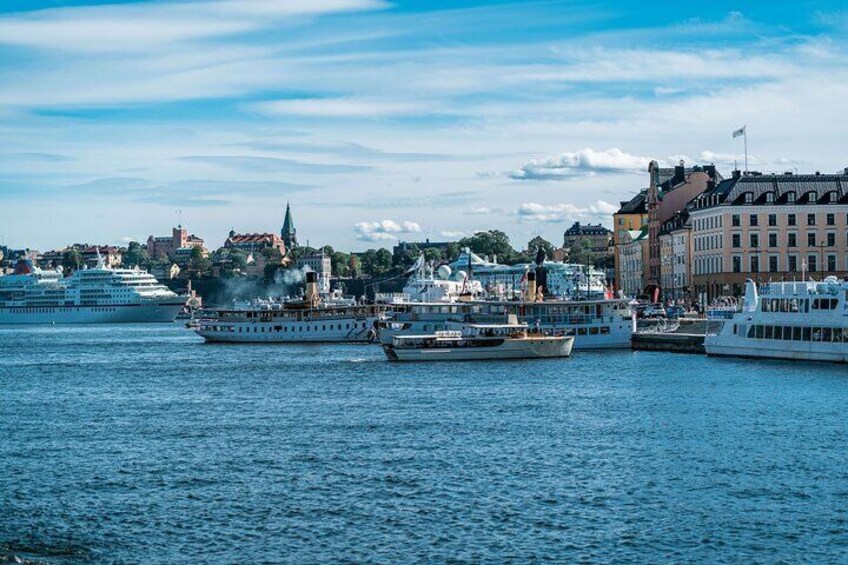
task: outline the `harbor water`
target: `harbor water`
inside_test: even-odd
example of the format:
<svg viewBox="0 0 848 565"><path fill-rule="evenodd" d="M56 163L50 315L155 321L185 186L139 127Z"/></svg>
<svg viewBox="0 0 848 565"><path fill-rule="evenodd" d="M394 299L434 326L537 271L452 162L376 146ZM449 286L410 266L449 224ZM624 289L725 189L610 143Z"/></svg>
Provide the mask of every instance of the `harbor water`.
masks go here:
<svg viewBox="0 0 848 565"><path fill-rule="evenodd" d="M176 324L154 325L1 328L0 389L0 562L73 563L587 562L839 562L848 556L848 369L838 365L752 361L632 351L577 352L568 360L391 365L376 345L210 345Z"/></svg>

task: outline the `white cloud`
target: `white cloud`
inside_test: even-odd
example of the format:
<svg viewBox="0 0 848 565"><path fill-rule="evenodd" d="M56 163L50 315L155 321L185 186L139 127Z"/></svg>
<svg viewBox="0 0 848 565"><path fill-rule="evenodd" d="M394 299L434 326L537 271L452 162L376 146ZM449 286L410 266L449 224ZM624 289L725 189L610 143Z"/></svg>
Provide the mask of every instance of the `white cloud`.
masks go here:
<svg viewBox="0 0 848 565"><path fill-rule="evenodd" d="M560 203L547 205L533 202L522 203L515 213L521 222L562 223L576 221L607 221L611 219L611 215L617 210L616 206L603 200L599 200L585 208L569 203Z"/></svg>
<svg viewBox="0 0 848 565"><path fill-rule="evenodd" d="M374 222L360 222L354 225L354 232L358 240L363 241L377 241L396 240L399 234L420 233L422 229L418 223L409 221L397 222L392 220L384 219L385 220Z"/></svg>
<svg viewBox="0 0 848 565"><path fill-rule="evenodd" d="M421 114L427 111L426 105L410 102L401 102L373 99L351 97L347 98L320 98L296 99L269 101L252 104L251 108L262 113L275 116L294 115L292 116L339 118L384 117Z"/></svg>
<svg viewBox="0 0 848 565"><path fill-rule="evenodd" d="M522 180L558 180L602 174L641 173L646 173L650 158L628 154L617 148L612 148L605 151L597 151L590 148L585 148L575 152L568 152L538 160L533 160L522 166L520 170L510 173L511 178Z"/></svg>
<svg viewBox="0 0 848 565"><path fill-rule="evenodd" d="M447 230L445 231L441 231L440 234L443 237L453 239L458 239L466 237L467 233L462 231L457 231Z"/></svg>
<svg viewBox="0 0 848 565"><path fill-rule="evenodd" d="M467 215L488 215L494 213L494 211L492 208L485 206L481 206L479 207L474 207L467 211Z"/></svg>

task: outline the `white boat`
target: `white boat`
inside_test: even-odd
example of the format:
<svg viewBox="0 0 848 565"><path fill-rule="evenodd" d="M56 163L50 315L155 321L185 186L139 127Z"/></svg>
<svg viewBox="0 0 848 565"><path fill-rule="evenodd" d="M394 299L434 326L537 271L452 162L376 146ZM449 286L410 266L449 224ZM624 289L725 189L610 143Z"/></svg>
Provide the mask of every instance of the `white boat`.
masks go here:
<svg viewBox="0 0 848 565"><path fill-rule="evenodd" d="M432 263L427 265L423 253L415 263L406 273L412 273L401 293L377 293L375 297L376 302L391 304L401 304L421 302L452 302L483 297L484 292L482 285L477 281L471 280L466 272L462 270L453 271L449 266L443 265L436 270Z"/></svg>
<svg viewBox="0 0 848 565"><path fill-rule="evenodd" d="M153 322L173 322L189 298L178 295L157 281L151 274L139 269L117 269L106 267L100 256L95 268L78 270L68 277L63 277L62 270L41 270L28 260L19 261L13 274L0 277L0 324L63 324Z"/></svg>
<svg viewBox="0 0 848 565"><path fill-rule="evenodd" d="M705 340L705 348L708 355L848 363L848 284L832 276L822 281L770 283L761 287L762 296L753 281L747 280L745 299L741 310L723 323L717 331L708 331Z"/></svg>
<svg viewBox="0 0 848 565"><path fill-rule="evenodd" d="M246 343L366 343L376 340L375 324L386 307L373 305L360 305L346 301L331 299L328 303L324 303L318 293L317 274L309 271L306 275L306 297L302 300L291 300L283 302L270 300L257 300L224 309L204 310L202 315L193 321L190 328L209 342Z"/></svg>
<svg viewBox="0 0 848 565"><path fill-rule="evenodd" d="M529 333L525 324L473 324L465 327L463 331L442 331L424 335L413 335L395 336L390 344L382 345L388 360L395 361L430 361L493 360L556 358L570 357L574 338L567 336L553 336Z"/></svg>

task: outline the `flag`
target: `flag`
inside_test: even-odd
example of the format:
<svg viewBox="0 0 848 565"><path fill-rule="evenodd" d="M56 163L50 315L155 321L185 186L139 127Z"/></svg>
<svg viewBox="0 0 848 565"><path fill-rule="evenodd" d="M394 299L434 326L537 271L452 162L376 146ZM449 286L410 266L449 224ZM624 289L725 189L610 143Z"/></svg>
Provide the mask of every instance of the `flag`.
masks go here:
<svg viewBox="0 0 848 565"><path fill-rule="evenodd" d="M738 137L746 134L746 126L743 126L743 127L734 131L733 130L732 137L734 139Z"/></svg>
<svg viewBox="0 0 848 565"><path fill-rule="evenodd" d="M424 266L425 260L423 252L416 261L410 268L406 270L404 274L408 274L412 272L416 271L420 269Z"/></svg>

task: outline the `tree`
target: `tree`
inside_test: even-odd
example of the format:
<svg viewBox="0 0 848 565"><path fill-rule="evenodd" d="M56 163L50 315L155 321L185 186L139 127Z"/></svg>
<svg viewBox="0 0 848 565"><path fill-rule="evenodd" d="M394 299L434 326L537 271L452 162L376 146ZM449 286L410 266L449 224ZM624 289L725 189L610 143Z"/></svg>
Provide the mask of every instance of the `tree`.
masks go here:
<svg viewBox="0 0 848 565"><path fill-rule="evenodd" d="M242 251L238 249L234 249L229 253L228 257L234 268L237 268L243 271L247 268L248 256Z"/></svg>
<svg viewBox="0 0 848 565"><path fill-rule="evenodd" d="M415 243L409 244L404 249L393 256L392 261L393 266L399 268L400 270L404 270L410 267L418 258L420 254L419 247Z"/></svg>
<svg viewBox="0 0 848 565"><path fill-rule="evenodd" d="M429 248L424 251L425 259L427 261L432 261L437 263L442 262L443 258L441 249L435 248Z"/></svg>
<svg viewBox="0 0 848 565"><path fill-rule="evenodd" d="M210 260L205 255L202 248L198 246L192 248L190 254L189 265L191 270L198 276L202 276L210 271L212 265Z"/></svg>
<svg viewBox="0 0 848 565"><path fill-rule="evenodd" d="M149 258L145 248L144 250L139 242L132 241L128 245L126 252L123 254L122 263L125 268L130 268L135 266L146 267L149 263Z"/></svg>
<svg viewBox="0 0 848 565"><path fill-rule="evenodd" d="M553 244L540 236L536 236L528 242L527 247L529 254L535 256L536 249L542 249L545 253L546 258L552 258L555 248Z"/></svg>
<svg viewBox="0 0 848 565"><path fill-rule="evenodd" d="M261 254L270 262L280 262L282 259L282 255L278 248L274 247L267 247L261 250Z"/></svg>
<svg viewBox="0 0 848 565"><path fill-rule="evenodd" d="M66 272L71 272L79 269L84 265L84 260L79 250L75 248L71 248L64 252L62 263Z"/></svg>
<svg viewBox="0 0 848 565"><path fill-rule="evenodd" d="M351 256L342 252L335 251L331 254L332 272L333 276L338 277L345 277L350 276L351 270Z"/></svg>
<svg viewBox="0 0 848 565"><path fill-rule="evenodd" d="M457 242L449 243L443 255L443 259L448 262L452 262L456 260L461 252L461 245Z"/></svg>
<svg viewBox="0 0 848 565"><path fill-rule="evenodd" d="M490 230L483 232L477 232L473 236L461 239L458 243L461 247L468 247L473 252L479 255L497 256L501 262L510 262L516 254L510 243L507 235L503 232L499 230Z"/></svg>
<svg viewBox="0 0 848 565"><path fill-rule="evenodd" d="M381 248L376 250L372 249L367 250L361 255L362 271L365 274L372 277L379 277L389 272L392 267L392 255L386 248Z"/></svg>

